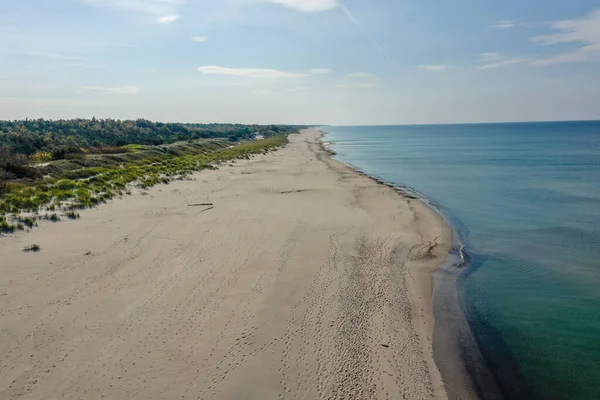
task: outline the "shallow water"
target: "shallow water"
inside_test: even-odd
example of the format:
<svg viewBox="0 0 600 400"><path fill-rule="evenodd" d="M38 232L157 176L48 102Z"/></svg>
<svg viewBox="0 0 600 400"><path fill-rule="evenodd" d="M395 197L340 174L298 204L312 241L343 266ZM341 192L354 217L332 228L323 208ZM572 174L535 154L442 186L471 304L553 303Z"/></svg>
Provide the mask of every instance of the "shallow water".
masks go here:
<svg viewBox="0 0 600 400"><path fill-rule="evenodd" d="M540 123L365 127L326 127L321 129L329 133L324 140L332 142L338 158L372 174L398 184L405 184L423 193L437 203L464 237L473 262L459 280L458 288L463 307L483 355L507 398L558 399L600 399L600 122Z"/></svg>

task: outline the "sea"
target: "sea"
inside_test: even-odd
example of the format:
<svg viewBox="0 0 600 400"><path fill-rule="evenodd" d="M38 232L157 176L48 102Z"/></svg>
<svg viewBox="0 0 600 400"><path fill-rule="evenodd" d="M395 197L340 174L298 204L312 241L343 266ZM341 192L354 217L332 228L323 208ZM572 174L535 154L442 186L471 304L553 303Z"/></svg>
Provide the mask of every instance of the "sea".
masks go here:
<svg viewBox="0 0 600 400"><path fill-rule="evenodd" d="M466 262L456 267L458 278L451 282L461 311L473 337L473 350L479 353L496 386L497 393L492 396L479 384L480 398L600 400L600 121L561 122L396 126L334 126L320 127L336 158L366 173L420 194L440 211L454 229L466 256ZM466 366L476 376L480 366Z"/></svg>

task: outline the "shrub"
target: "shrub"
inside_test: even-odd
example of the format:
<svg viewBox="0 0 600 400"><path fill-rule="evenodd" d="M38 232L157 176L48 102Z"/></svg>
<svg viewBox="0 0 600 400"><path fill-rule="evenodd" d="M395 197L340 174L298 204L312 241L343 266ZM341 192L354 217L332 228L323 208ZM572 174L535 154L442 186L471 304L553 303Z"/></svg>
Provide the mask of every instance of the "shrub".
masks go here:
<svg viewBox="0 0 600 400"><path fill-rule="evenodd" d="M8 223L5 219L4 221L0 222L0 232L5 233L12 233L16 230L16 226Z"/></svg>
<svg viewBox="0 0 600 400"><path fill-rule="evenodd" d="M34 179L38 177L38 173L35 169L28 166L28 159L26 155L20 154L12 154L6 149L2 148L0 151L0 168L13 174L18 178L30 178Z"/></svg>
<svg viewBox="0 0 600 400"><path fill-rule="evenodd" d="M72 191L66 190L56 190L52 192L52 195L58 200L67 200L71 198L75 197L75 195Z"/></svg>
<svg viewBox="0 0 600 400"><path fill-rule="evenodd" d="M36 194L36 200L41 204L45 204L51 201L51 196L47 193L43 192Z"/></svg>
<svg viewBox="0 0 600 400"><path fill-rule="evenodd" d="M84 157L84 155L76 152L73 152L65 154L64 158L68 160L82 160Z"/></svg>
<svg viewBox="0 0 600 400"><path fill-rule="evenodd" d="M65 178L72 179L84 179L92 177L107 171L107 168L96 167L91 168L83 168L72 171L68 171L63 174Z"/></svg>
<svg viewBox="0 0 600 400"><path fill-rule="evenodd" d="M6 182L5 186L6 188L6 193L16 193L28 188L29 188L26 184L18 182Z"/></svg>
<svg viewBox="0 0 600 400"><path fill-rule="evenodd" d="M80 215L79 214L74 212L75 211L69 211L66 215L68 218L73 220L75 219L79 219L80 217Z"/></svg>
<svg viewBox="0 0 600 400"><path fill-rule="evenodd" d="M34 225L35 223L35 219L27 217L23 218L21 218L20 217L19 222L23 224L31 229Z"/></svg>
<svg viewBox="0 0 600 400"><path fill-rule="evenodd" d="M76 188L77 184L73 181L69 179L63 179L55 184L56 188L60 189L61 190L70 190Z"/></svg>
<svg viewBox="0 0 600 400"><path fill-rule="evenodd" d="M34 154L30 156L30 160L35 163L43 163L48 162L52 160L52 155L48 152L43 152L39 151Z"/></svg>
<svg viewBox="0 0 600 400"><path fill-rule="evenodd" d="M88 153L93 154L121 154L128 153L132 152L133 149L127 146L120 147L110 146L101 146L99 147L92 147L88 149L87 150Z"/></svg>

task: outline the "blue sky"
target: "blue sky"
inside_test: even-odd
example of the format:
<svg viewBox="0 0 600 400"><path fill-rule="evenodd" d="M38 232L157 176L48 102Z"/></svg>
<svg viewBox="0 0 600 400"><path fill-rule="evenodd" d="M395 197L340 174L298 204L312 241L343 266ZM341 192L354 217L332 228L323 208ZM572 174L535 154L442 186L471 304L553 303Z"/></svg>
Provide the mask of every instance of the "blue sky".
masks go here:
<svg viewBox="0 0 600 400"><path fill-rule="evenodd" d="M0 119L97 117L138 118L166 121L328 124L393 124L585 119L600 119L600 3L596 0L505 0L497 3L478 0L342 0L1 0L0 11Z"/></svg>

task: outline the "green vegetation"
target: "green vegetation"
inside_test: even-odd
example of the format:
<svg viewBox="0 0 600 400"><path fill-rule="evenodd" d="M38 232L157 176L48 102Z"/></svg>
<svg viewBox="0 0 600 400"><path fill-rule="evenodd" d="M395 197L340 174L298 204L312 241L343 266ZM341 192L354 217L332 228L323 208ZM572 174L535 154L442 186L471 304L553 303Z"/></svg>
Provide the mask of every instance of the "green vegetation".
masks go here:
<svg viewBox="0 0 600 400"><path fill-rule="evenodd" d="M80 218L80 214L74 212L76 211L72 211L67 212L66 215L68 218L73 220L78 219Z"/></svg>
<svg viewBox="0 0 600 400"><path fill-rule="evenodd" d="M26 226L31 229L36 223L36 217L20 217L18 221L25 226Z"/></svg>
<svg viewBox="0 0 600 400"><path fill-rule="evenodd" d="M123 147L128 150L118 154L86 154L78 158L50 161L40 166L23 165L22 168L33 169L35 173L21 174L25 177L8 181L0 181L0 232L7 233L35 226L39 212L51 212L42 218L55 222L60 220L58 213L63 212L68 219L78 219L79 215L76 210L97 206L115 197L131 194L131 188L147 189L159 184L166 184L176 179L185 179L194 172L209 168L215 168L217 164L233 162L237 158L248 158L253 154L265 153L286 143L287 135L277 135L261 140L239 142L235 145L227 139L201 139L156 146L131 144ZM12 158L12 154L4 158Z"/></svg>
<svg viewBox="0 0 600 400"><path fill-rule="evenodd" d="M16 229L16 225L10 224L7 222L6 218L3 214L1 217L0 215L0 232L5 233L11 233L15 231Z"/></svg>
<svg viewBox="0 0 600 400"><path fill-rule="evenodd" d="M270 125L266 126L233 124L187 124L152 122L144 119L130 120L93 119L89 120L83 119L53 121L49 120L0 121L0 146L12 154L20 154L31 157L37 162L45 162L51 159L69 159L78 154L119 154L139 150L138 146L148 145L153 146L189 140L223 138L233 141L246 140L257 134L267 137L295 132L296 128L290 126Z"/></svg>
<svg viewBox="0 0 600 400"><path fill-rule="evenodd" d="M50 215L46 215L45 218L47 220L49 220L53 222L57 222L61 220L60 219L56 213L54 213Z"/></svg>

